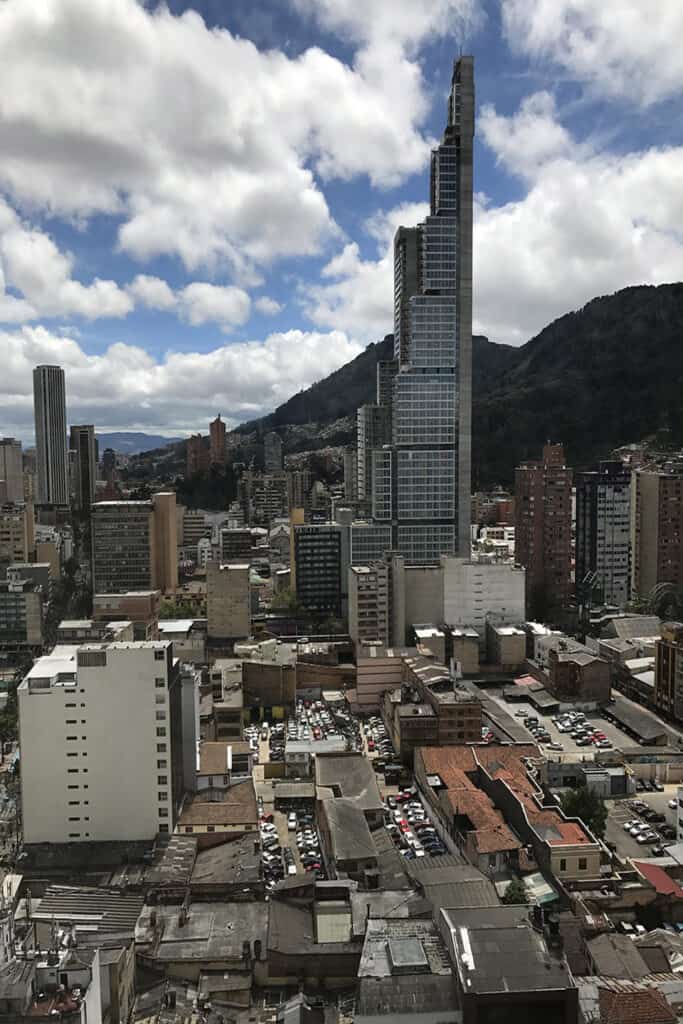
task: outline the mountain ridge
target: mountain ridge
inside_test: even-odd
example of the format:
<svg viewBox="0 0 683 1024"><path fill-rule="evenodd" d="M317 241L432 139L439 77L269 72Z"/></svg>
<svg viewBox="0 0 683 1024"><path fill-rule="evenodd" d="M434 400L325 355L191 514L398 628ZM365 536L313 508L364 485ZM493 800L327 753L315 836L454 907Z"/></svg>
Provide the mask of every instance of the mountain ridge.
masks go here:
<svg viewBox="0 0 683 1024"><path fill-rule="evenodd" d="M524 459L537 456L548 438L564 442L570 464L579 469L609 455L611 449L667 428L675 441L683 441L683 283L660 285L636 285L593 299L579 309L563 314L519 348L493 342L481 336L473 336L473 487L512 482L515 466ZM374 400L376 362L392 356L390 336L368 346L359 356L326 378L297 394L266 416L239 426L238 432L258 435L273 428L283 435L285 452L298 450L295 428L305 423L312 427L346 419L349 425L348 433L338 432L336 444L355 444L353 422L357 406Z"/></svg>

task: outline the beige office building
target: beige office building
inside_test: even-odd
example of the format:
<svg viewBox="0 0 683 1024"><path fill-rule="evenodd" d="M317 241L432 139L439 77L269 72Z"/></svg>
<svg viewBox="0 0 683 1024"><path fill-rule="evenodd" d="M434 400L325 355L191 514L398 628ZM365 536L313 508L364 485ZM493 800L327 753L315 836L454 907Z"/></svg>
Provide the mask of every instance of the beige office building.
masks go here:
<svg viewBox="0 0 683 1024"><path fill-rule="evenodd" d="M154 495L151 501L106 501L94 503L92 509L93 580L95 593L112 593L156 589L173 594L177 587L177 524L175 494L171 492L161 492Z"/></svg>

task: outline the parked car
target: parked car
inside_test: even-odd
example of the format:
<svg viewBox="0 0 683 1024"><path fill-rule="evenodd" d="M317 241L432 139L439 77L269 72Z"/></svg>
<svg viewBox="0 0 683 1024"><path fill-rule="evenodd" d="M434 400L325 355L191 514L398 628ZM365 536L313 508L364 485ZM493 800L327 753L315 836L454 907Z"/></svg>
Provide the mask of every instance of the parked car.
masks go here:
<svg viewBox="0 0 683 1024"><path fill-rule="evenodd" d="M297 817L295 812L290 812L287 819L287 825L289 831L295 831L297 828Z"/></svg>
<svg viewBox="0 0 683 1024"><path fill-rule="evenodd" d="M678 801L674 798L672 798L668 800L668 807L671 809L676 809L678 805Z"/></svg>

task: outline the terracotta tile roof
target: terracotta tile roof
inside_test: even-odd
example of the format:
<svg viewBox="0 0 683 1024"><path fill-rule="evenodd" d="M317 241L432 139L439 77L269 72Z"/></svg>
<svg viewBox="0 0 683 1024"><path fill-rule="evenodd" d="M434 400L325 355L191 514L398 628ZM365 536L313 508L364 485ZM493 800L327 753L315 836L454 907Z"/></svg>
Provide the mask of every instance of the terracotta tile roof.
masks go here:
<svg viewBox="0 0 683 1024"><path fill-rule="evenodd" d="M507 826L503 824L493 828L478 829L474 834L473 839L476 850L480 854L487 854L521 849L522 845Z"/></svg>
<svg viewBox="0 0 683 1024"><path fill-rule="evenodd" d="M677 1017L664 996L659 990L653 988L636 991L612 991L601 988L599 993L600 1019L601 1024L675 1024Z"/></svg>
<svg viewBox="0 0 683 1024"><path fill-rule="evenodd" d="M541 809L536 799L537 790L527 775L525 760L537 758L540 752L535 744L518 744L514 745L465 745L439 748L429 747L420 749L427 774L438 774L448 789L448 796L456 814L459 809L469 816L476 830L498 828L504 820L491 801L471 780L467 773L474 775L479 765L493 778L503 780L524 806L529 822L550 845L593 845L591 838L578 822L566 821L561 814L551 808ZM468 790L477 794L477 806L461 794ZM508 830L509 837L514 839L513 833Z"/></svg>
<svg viewBox="0 0 683 1024"><path fill-rule="evenodd" d="M658 894L663 895L669 895L679 899L683 898L683 889L667 874L663 868L647 862L633 860L633 863L642 876L653 886Z"/></svg>

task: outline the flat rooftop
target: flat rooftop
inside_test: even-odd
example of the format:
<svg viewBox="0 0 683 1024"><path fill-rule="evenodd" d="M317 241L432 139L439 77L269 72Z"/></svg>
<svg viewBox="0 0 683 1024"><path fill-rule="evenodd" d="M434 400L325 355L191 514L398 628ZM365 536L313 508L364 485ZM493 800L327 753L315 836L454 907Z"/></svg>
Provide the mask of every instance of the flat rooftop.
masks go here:
<svg viewBox="0 0 683 1024"><path fill-rule="evenodd" d="M483 994L505 992L535 992L541 990L558 990L575 987L564 961L550 955L542 936L530 926L527 907L479 907L472 909L442 910L443 920L450 933L455 963L463 991L469 994Z"/></svg>

